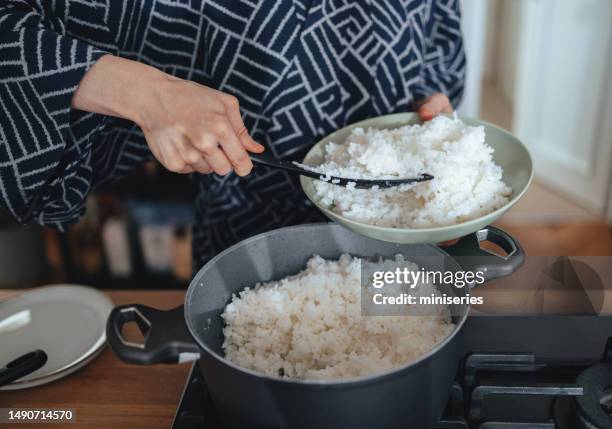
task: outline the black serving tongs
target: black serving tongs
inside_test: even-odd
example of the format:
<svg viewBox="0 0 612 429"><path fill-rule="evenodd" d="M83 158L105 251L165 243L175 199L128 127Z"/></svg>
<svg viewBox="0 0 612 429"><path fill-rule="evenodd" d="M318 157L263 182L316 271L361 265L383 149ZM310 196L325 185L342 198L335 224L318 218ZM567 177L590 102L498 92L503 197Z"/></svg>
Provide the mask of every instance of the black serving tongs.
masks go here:
<svg viewBox="0 0 612 429"><path fill-rule="evenodd" d="M45 352L41 350L35 350L19 357L6 364L6 366L0 369L0 387L11 383L35 371L45 365L47 361L47 356Z"/></svg>
<svg viewBox="0 0 612 429"><path fill-rule="evenodd" d="M369 189L374 187L385 188L395 187L400 185L421 182L430 180L434 178L431 174L422 174L418 177L411 178L391 179L359 179L330 176L323 173L307 169L294 162L276 159L260 155L250 154L250 157L253 163L273 168L281 169L292 172L336 185L345 187L352 183L356 189Z"/></svg>

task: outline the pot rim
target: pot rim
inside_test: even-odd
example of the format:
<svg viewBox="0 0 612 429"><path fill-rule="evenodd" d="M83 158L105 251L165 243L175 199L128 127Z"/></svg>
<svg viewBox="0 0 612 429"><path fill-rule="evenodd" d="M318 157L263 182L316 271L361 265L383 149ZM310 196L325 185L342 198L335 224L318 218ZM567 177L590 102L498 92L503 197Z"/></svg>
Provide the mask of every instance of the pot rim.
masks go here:
<svg viewBox="0 0 612 429"><path fill-rule="evenodd" d="M470 309L469 305L459 321L455 325L452 332L433 348L415 360L403 365L369 375L338 379L301 379L273 376L243 367L234 363L225 357L218 354L212 350L197 336L197 332L191 325L188 315L190 308L191 297L198 284L194 281L202 271L213 265L218 260L235 249L248 243L273 234L277 234L287 230L301 228L312 228L324 226L343 228L334 222L319 222L288 226L267 231L248 238L237 243L222 251L206 263L196 274L193 278L186 293L184 305L184 318L188 331L200 349L222 364L226 365L245 375L278 383L304 385L302 386L339 387L381 381L407 369L418 365L427 360L447 346L461 330L468 316ZM432 244L423 243L419 245L430 247L455 261L454 257L445 252L439 247ZM413 246L418 244L402 244L402 246Z"/></svg>

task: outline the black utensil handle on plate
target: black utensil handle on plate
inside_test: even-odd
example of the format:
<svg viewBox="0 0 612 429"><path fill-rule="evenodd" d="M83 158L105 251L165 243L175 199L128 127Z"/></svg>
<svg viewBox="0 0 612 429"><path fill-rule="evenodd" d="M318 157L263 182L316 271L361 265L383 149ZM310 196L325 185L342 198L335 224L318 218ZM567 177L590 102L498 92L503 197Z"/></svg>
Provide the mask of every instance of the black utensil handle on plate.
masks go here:
<svg viewBox="0 0 612 429"><path fill-rule="evenodd" d="M488 226L468 236L462 237L456 244L443 248L448 254L454 257L460 266L467 271L478 272L482 272L486 281L509 275L516 271L523 263L526 255L518 241L508 234L500 229L492 226ZM505 256L497 255L481 247L482 241L489 241L496 244L506 252Z"/></svg>
<svg viewBox="0 0 612 429"><path fill-rule="evenodd" d="M167 311L159 310L139 304L132 304L117 307L112 310L108 318L106 330L108 343L116 355L123 361L144 365L163 363L181 363L199 358L199 349L193 340L185 324L183 306ZM144 338L143 344L128 341L123 336L122 331L124 324L135 321Z"/></svg>
<svg viewBox="0 0 612 429"><path fill-rule="evenodd" d="M0 368L0 387L11 383L31 373L44 366L47 361L47 354L41 350L35 350L17 358L8 363L4 368Z"/></svg>

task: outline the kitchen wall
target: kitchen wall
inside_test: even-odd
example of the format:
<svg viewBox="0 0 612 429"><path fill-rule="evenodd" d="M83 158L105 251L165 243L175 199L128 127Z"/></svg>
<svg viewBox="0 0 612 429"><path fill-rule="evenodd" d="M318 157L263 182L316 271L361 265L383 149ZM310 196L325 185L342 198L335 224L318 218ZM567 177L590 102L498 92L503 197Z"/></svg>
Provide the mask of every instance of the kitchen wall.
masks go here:
<svg viewBox="0 0 612 429"><path fill-rule="evenodd" d="M520 22L521 1L489 0L490 13L487 17L487 33L488 43L486 68L483 74L485 79L491 82L496 82L499 86L501 94L507 101L513 104L516 102L515 95L515 88L516 80L519 37L515 37L520 32Z"/></svg>

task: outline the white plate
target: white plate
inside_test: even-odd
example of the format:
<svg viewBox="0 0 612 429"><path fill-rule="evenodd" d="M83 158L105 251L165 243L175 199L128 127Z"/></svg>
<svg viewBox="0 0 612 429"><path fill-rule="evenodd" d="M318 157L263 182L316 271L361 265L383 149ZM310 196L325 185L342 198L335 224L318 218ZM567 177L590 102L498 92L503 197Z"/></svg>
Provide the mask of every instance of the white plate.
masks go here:
<svg viewBox="0 0 612 429"><path fill-rule="evenodd" d="M106 341L105 328L107 318L114 305L106 295L95 289L76 285L54 285L35 289L0 303L0 368L12 360L36 349L40 349L46 352L48 359L43 367L0 389L11 390L31 387L51 382L75 371L91 361L102 349Z"/></svg>

